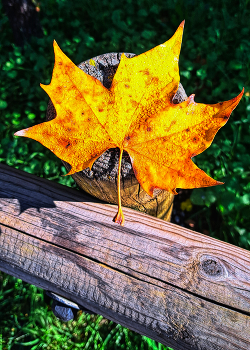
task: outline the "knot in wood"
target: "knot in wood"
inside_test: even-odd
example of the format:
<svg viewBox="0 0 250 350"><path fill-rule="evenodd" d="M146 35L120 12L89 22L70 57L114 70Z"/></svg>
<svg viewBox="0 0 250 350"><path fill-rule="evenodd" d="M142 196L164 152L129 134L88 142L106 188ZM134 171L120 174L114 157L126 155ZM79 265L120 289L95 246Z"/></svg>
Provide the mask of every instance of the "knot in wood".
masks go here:
<svg viewBox="0 0 250 350"><path fill-rule="evenodd" d="M222 275L223 273L223 268L221 264L217 261L213 259L210 258L205 260L201 263L201 267L202 269L207 275L215 277L213 276L216 276L217 277Z"/></svg>

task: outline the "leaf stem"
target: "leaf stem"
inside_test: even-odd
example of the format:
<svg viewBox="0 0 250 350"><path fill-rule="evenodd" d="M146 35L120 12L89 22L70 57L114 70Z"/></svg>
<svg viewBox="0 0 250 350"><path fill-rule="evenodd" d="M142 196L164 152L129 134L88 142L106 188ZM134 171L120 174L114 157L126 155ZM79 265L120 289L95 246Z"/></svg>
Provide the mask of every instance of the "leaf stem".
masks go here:
<svg viewBox="0 0 250 350"><path fill-rule="evenodd" d="M118 170L117 184L118 200L118 211L114 218L113 217L113 221L121 225L122 226L124 226L124 222L125 222L124 216L122 211L121 200L121 165L122 161L123 149L120 149L119 161Z"/></svg>

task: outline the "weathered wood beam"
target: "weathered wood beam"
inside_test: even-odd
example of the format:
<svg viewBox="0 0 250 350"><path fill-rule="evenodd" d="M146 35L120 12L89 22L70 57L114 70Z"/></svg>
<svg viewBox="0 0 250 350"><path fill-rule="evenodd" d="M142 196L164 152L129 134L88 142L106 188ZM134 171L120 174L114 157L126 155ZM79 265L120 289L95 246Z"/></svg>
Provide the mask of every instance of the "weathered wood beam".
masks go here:
<svg viewBox="0 0 250 350"><path fill-rule="evenodd" d="M177 350L223 350L250 350L250 252L237 247L133 210L124 208L126 221L124 228L111 221L116 211L116 206L104 204L80 192L7 166L0 163L0 270L47 290L57 293L99 314L137 332L145 335Z"/></svg>

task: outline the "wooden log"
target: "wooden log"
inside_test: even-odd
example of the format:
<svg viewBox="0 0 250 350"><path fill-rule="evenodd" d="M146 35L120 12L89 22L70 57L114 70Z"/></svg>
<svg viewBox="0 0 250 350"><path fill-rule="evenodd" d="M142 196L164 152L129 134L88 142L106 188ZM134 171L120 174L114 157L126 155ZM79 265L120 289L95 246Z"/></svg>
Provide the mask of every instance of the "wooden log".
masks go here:
<svg viewBox="0 0 250 350"><path fill-rule="evenodd" d="M121 194L122 206L126 206L165 220L170 221L173 205L174 195L164 190L159 189L155 189L153 199L143 190L135 177L130 159L128 154L125 150L123 154L122 165ZM106 202L116 204L118 203L117 184L117 175L119 155L120 151L117 147L116 149L110 149L103 153L95 162L92 167L91 172L88 168L72 175L73 178L79 187L88 193ZM88 74L99 80L106 88L110 88L114 76L121 59L121 53L106 53L92 58L79 64L78 67ZM173 99L173 103L178 104L188 98L182 85L180 83L178 90ZM47 110L46 117L48 121L56 118L56 111L50 99ZM70 171L71 165L64 161L62 161L68 172ZM132 53L124 53L129 59L136 55Z"/></svg>
<svg viewBox="0 0 250 350"><path fill-rule="evenodd" d="M124 228L111 221L116 211L116 206L105 204L81 192L7 166L0 163L0 270L42 288L56 293L141 334L145 335L177 350L250 350L250 252L240 248L130 209L123 208L126 220Z"/></svg>

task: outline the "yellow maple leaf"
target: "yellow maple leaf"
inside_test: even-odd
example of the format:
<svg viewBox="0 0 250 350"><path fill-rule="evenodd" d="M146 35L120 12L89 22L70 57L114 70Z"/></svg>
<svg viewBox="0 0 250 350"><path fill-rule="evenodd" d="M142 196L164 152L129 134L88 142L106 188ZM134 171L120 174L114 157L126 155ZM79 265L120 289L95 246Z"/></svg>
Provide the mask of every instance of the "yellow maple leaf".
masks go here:
<svg viewBox="0 0 250 350"><path fill-rule="evenodd" d="M99 80L90 76L77 67L61 50L54 41L55 63L51 82L48 86L40 85L50 97L56 110L56 119L16 132L16 136L26 136L38 141L51 150L56 156L70 164L72 168L67 175L75 173L92 166L95 161L102 153L111 148L119 147L120 151L118 174L118 212L113 220L123 226L124 218L121 207L120 188L121 162L123 150L127 151L130 157L135 175L142 188L152 197L155 188L160 188L177 195L176 188L191 188L204 187L222 184L208 176L192 162L191 158L201 153L211 144L216 133L227 121L232 111L237 105L242 97L243 91L236 97L231 100L211 105L195 103L193 94L187 100L179 104L173 104L172 100L178 88L180 82L178 63L184 24L184 20L171 39L164 43L142 54L129 59L123 54L110 89L106 89Z"/></svg>

